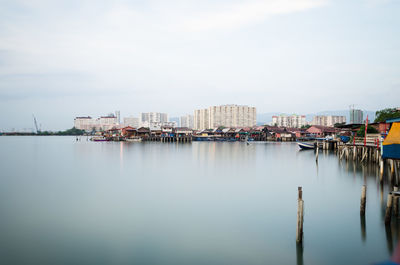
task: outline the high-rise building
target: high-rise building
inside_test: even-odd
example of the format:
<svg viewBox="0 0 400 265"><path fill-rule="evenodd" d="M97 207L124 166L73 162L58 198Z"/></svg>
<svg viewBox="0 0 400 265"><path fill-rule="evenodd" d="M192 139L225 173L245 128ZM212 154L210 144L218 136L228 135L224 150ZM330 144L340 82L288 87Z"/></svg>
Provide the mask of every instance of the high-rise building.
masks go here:
<svg viewBox="0 0 400 265"><path fill-rule="evenodd" d="M185 116L181 116L179 122L180 120L180 127L186 127L192 129L193 129L194 125L194 119L193 115L187 115Z"/></svg>
<svg viewBox="0 0 400 265"><path fill-rule="evenodd" d="M100 130L107 130L118 126L117 119L113 114L111 114L106 116L102 116L99 118L95 119L89 116L85 117L76 117L74 120L74 126L75 128L87 131Z"/></svg>
<svg viewBox="0 0 400 265"><path fill-rule="evenodd" d="M271 125L281 127L296 128L300 128L303 126L307 125L306 118L306 116L304 115L298 115L294 114L289 116L285 114L282 114L278 116L272 116L272 121Z"/></svg>
<svg viewBox="0 0 400 265"><path fill-rule="evenodd" d="M327 116L323 115L321 116L317 115L319 116L314 116L312 121L311 124L312 125L319 125L323 126L334 127L335 124L340 123L346 123L346 117L344 116L333 116L331 115Z"/></svg>
<svg viewBox="0 0 400 265"><path fill-rule="evenodd" d="M239 105L223 105L219 106L212 106L206 109L196 110L194 112L194 128L198 130L204 129L215 128L222 126L227 127L250 127L256 125L256 108L247 106Z"/></svg>
<svg viewBox="0 0 400 265"><path fill-rule="evenodd" d="M126 126L130 126L134 128L138 128L139 126L139 118L138 118L131 116L129 117L125 117L124 120L124 125Z"/></svg>
<svg viewBox="0 0 400 265"><path fill-rule="evenodd" d="M88 131L92 131L94 127L95 128L96 128L95 119L89 116L85 117L76 117L74 120L74 126L76 129Z"/></svg>
<svg viewBox="0 0 400 265"><path fill-rule="evenodd" d="M362 124L363 122L363 111L359 109L350 109L350 124Z"/></svg>
<svg viewBox="0 0 400 265"><path fill-rule="evenodd" d="M144 123L147 122L151 123L152 122L168 122L168 114L164 113L154 112L150 112L148 113L140 113L140 122Z"/></svg>
<svg viewBox="0 0 400 265"><path fill-rule="evenodd" d="M117 120L117 124L120 124L120 120L121 122L120 117L120 111L115 111L115 115Z"/></svg>

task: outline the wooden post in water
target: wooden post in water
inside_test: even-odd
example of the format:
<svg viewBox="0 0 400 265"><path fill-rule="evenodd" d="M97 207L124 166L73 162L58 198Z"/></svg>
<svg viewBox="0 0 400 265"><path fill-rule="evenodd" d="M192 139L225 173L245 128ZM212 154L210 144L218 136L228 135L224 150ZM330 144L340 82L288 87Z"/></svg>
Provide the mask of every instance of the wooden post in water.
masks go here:
<svg viewBox="0 0 400 265"><path fill-rule="evenodd" d="M316 156L316 162L318 162L318 161L319 147L317 142Z"/></svg>
<svg viewBox="0 0 400 265"><path fill-rule="evenodd" d="M384 160L382 159L380 159L380 182L384 181L383 180L384 168Z"/></svg>
<svg viewBox="0 0 400 265"><path fill-rule="evenodd" d="M303 214L304 202L302 199L302 187L298 187L298 202L297 221L296 238L296 242L298 243L302 243L303 237Z"/></svg>
<svg viewBox="0 0 400 265"><path fill-rule="evenodd" d="M394 160L392 159L388 160L390 161L390 174L392 178L394 175Z"/></svg>
<svg viewBox="0 0 400 265"><path fill-rule="evenodd" d="M361 198L360 209L360 214L361 216L365 216L366 200L366 185L363 185L362 188Z"/></svg>
<svg viewBox="0 0 400 265"><path fill-rule="evenodd" d="M387 199L387 205L385 215L385 225L389 225L391 221L392 209L392 205L393 199L392 201L392 196L389 192Z"/></svg>

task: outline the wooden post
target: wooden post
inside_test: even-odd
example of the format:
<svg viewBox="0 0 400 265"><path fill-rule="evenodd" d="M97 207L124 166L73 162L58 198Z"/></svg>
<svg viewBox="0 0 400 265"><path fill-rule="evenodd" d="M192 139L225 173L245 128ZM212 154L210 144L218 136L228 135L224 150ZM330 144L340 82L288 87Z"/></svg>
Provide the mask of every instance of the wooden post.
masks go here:
<svg viewBox="0 0 400 265"><path fill-rule="evenodd" d="M360 215L363 216L365 215L366 201L366 185L363 185L362 188L361 198L360 209Z"/></svg>
<svg viewBox="0 0 400 265"><path fill-rule="evenodd" d="M383 159L380 159L380 182L384 181L383 180L384 168L384 163Z"/></svg>
<svg viewBox="0 0 400 265"><path fill-rule="evenodd" d="M298 243L302 243L303 237L303 216L304 202L302 199L302 187L298 187L298 202L297 221L296 238L296 242Z"/></svg>
<svg viewBox="0 0 400 265"><path fill-rule="evenodd" d="M318 161L319 147L317 142L316 156L316 162L318 162Z"/></svg>
<svg viewBox="0 0 400 265"><path fill-rule="evenodd" d="M390 174L392 178L394 175L394 160L392 159L388 160L390 161Z"/></svg>
<svg viewBox="0 0 400 265"><path fill-rule="evenodd" d="M385 225L386 225L390 224L391 220L392 210L392 205L393 199L392 201L392 196L389 192L387 199L387 205L385 215Z"/></svg>

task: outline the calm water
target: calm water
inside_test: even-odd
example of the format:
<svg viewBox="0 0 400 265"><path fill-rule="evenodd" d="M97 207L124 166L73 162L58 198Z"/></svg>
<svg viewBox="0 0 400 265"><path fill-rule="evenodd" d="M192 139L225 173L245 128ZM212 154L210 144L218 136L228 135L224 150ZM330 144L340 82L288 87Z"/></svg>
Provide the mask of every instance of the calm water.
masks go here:
<svg viewBox="0 0 400 265"><path fill-rule="evenodd" d="M318 167L315 162L313 150L300 152L294 143L224 143L194 142L190 144L160 143L88 142L84 137L80 143L72 137L0 137L0 257L2 264L252 264L301 264L303 259L305 264L367 264L388 259L398 237L397 223L393 222L390 230L385 230L383 218L388 186L382 188L378 185L376 169L339 161L334 154L320 153ZM305 204L304 235L304 250L296 249L297 186L303 186L303 197ZM359 211L361 186L367 183L367 205L365 224L360 220Z"/></svg>

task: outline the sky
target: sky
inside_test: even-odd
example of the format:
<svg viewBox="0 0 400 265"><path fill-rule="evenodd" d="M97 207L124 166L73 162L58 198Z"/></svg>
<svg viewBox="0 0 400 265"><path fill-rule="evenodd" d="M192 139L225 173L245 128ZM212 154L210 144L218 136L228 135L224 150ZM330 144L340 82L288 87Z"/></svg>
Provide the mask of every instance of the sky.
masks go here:
<svg viewBox="0 0 400 265"><path fill-rule="evenodd" d="M18 0L8 1L0 0L0 130L33 128L33 113L45 130L58 130L72 128L74 116L89 116L95 117L119 110L122 117L137 116L139 112L159 111L168 113L170 117L194 113L194 109L205 108L212 105L237 104L256 106L257 113L280 112L304 114L330 110L343 110L354 104L356 108L375 111L383 108L400 106L400 0L394 0L206 0L135 0L129 1L79 0Z"/></svg>

